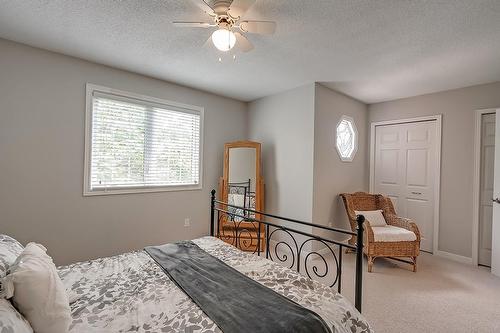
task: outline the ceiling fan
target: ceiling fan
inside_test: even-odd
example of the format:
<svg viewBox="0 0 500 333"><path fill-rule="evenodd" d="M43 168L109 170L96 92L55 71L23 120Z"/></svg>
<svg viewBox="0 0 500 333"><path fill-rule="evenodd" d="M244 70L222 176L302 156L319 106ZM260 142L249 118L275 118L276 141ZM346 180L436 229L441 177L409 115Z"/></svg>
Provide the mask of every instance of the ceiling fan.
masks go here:
<svg viewBox="0 0 500 333"><path fill-rule="evenodd" d="M271 21L241 20L241 18L257 0L216 0L211 7L206 0L190 0L212 18L212 22L196 22L176 21L172 23L178 27L203 28L216 28L207 41L207 43L211 40L214 46L221 51L226 52L236 47L244 52L251 51L254 47L252 44L242 33L251 33L269 35L274 33L276 29L276 23Z"/></svg>

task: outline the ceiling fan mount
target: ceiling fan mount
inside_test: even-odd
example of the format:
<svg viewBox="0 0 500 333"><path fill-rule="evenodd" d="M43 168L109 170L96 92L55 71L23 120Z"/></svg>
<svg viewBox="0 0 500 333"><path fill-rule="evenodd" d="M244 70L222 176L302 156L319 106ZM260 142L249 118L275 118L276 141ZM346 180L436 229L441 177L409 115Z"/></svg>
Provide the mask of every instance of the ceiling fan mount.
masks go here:
<svg viewBox="0 0 500 333"><path fill-rule="evenodd" d="M214 4L212 8L213 8L213 12L218 15L224 15L227 13L228 13L231 3L231 1L223 0L216 0Z"/></svg>
<svg viewBox="0 0 500 333"><path fill-rule="evenodd" d="M172 23L179 27L204 28L218 28L212 34L207 42L211 40L216 48L221 51L226 52L233 49L234 45L243 52L247 52L253 49L253 44L241 33L268 34L273 34L276 29L276 23L271 21L241 20L241 18L246 12L257 0L217 0L211 7L205 0L190 0L212 18L212 22L206 22L176 21Z"/></svg>
<svg viewBox="0 0 500 333"><path fill-rule="evenodd" d="M215 18L215 24L220 28L231 30L235 24L235 19L234 19L228 15L217 15Z"/></svg>

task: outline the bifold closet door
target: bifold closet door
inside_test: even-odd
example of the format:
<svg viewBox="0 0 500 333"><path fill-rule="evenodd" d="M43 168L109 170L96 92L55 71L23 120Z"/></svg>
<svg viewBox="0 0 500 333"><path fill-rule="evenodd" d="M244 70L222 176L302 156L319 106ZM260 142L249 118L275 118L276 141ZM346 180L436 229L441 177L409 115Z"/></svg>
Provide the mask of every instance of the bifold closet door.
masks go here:
<svg viewBox="0 0 500 333"><path fill-rule="evenodd" d="M374 178L374 192L389 196L393 202L398 215L409 218L415 221L419 227L422 239L421 244L421 249L432 253L433 247L434 214L435 202L434 194L438 153L437 148L437 121L426 121L376 126L375 131Z"/></svg>

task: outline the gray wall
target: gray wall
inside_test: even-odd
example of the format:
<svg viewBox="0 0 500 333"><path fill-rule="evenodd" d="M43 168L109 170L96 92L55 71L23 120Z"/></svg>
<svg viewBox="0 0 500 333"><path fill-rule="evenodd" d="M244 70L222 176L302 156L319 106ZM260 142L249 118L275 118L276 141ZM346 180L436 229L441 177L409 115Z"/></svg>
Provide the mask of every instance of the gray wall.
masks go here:
<svg viewBox="0 0 500 333"><path fill-rule="evenodd" d="M258 100L249 104L249 135L250 139L262 142L264 167L264 175L266 183L266 210L272 212L325 225L349 227L344 209L338 194L344 192L351 192L368 189L367 106L349 97L318 84L312 84L303 86L287 92ZM335 128L342 114L354 117L359 133L359 148L354 161L349 163L341 161L335 148Z"/></svg>
<svg viewBox="0 0 500 333"><path fill-rule="evenodd" d="M222 171L223 143L248 138L263 143L263 173L266 185L266 211L324 224L331 222L337 226L347 226L343 208L337 196L341 192L368 189L369 124L374 121L406 118L426 115L443 114L442 166L441 177L441 205L439 249L467 257L471 257L473 140L473 113L475 109L500 107L500 82L370 105L367 112L364 104L317 84L311 84L247 104L211 94L0 39L0 203L0 233L11 234L22 242L37 241L46 245L58 264L104 256L140 248L145 245L195 237L208 233L209 189L215 188ZM85 82L205 107L204 168L203 191L191 191L86 197L82 196L83 169ZM360 136L359 149L353 163L340 162L334 146L334 129L342 113L354 117ZM189 229L183 226L185 216L193 220Z"/></svg>
<svg viewBox="0 0 500 333"><path fill-rule="evenodd" d="M0 179L0 233L9 234L23 242L36 241L45 244L58 264L104 256L140 248L148 244L158 244L174 240L191 238L207 234L209 227L209 191L217 185L218 177L222 175L223 143L246 138L246 104L233 100L100 65L6 41L0 39ZM192 191L82 197L84 142L85 82L205 107L204 159L203 164L203 191ZM189 229L183 226L185 217L192 218L192 225Z"/></svg>
<svg viewBox="0 0 500 333"><path fill-rule="evenodd" d="M313 165L314 117L314 84L310 84L286 92L257 100L249 104L248 113L249 139L262 143L263 175L265 183L265 210L268 212L310 221L312 217Z"/></svg>
<svg viewBox="0 0 500 333"><path fill-rule="evenodd" d="M347 96L316 83L315 104L314 157L313 223L344 228L350 228L343 204L338 194L345 192L368 191L369 160L368 133L367 124L368 118L366 105ZM353 118L359 134L357 154L352 162L342 162L335 147L335 128L343 114Z"/></svg>
<svg viewBox="0 0 500 333"><path fill-rule="evenodd" d="M238 183L245 182L250 180L250 191L255 191L256 187L256 149L254 148L239 147L229 149L229 158L228 183Z"/></svg>
<svg viewBox="0 0 500 333"><path fill-rule="evenodd" d="M481 85L387 102L369 105L369 122L439 114L443 115L441 166L440 226L439 231L439 250L449 252L467 257L472 257L472 194L473 160L474 110L500 106L500 83Z"/></svg>

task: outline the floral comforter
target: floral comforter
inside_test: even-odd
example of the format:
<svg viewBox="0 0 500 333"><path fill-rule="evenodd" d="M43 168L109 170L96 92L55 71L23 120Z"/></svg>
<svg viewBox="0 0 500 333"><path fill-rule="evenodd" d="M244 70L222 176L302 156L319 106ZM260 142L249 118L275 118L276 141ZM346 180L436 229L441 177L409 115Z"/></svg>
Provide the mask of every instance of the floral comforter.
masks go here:
<svg viewBox="0 0 500 333"><path fill-rule="evenodd" d="M68 291L73 320L69 333L80 332L90 333L95 332L222 332L212 320L185 294L169 278L144 250L60 267L59 273ZM205 237L193 240L199 247L249 277L298 303L320 315L330 327L332 332L373 332L368 323L349 301L331 288L310 279L296 272L264 258L242 251L214 237Z"/></svg>

